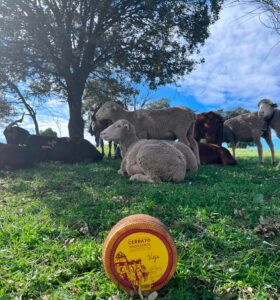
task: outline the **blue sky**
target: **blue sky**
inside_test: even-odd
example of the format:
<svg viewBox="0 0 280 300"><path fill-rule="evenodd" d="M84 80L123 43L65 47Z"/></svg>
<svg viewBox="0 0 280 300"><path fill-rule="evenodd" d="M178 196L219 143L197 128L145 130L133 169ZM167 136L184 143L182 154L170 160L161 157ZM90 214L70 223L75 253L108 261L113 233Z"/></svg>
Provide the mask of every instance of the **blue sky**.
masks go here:
<svg viewBox="0 0 280 300"><path fill-rule="evenodd" d="M236 5L226 7L222 10L219 21L210 28L211 35L201 50L200 56L205 58L205 63L196 66L195 70L182 78L174 85L162 87L155 91L149 91L149 97L155 100L162 97L170 98L172 106L181 105L191 108L198 112L207 111L220 108L227 109L233 109L239 106L252 110L256 110L258 100L262 98L269 98L280 104L279 96L280 92L280 58L278 54L280 49L280 36L262 24L259 16L247 15L252 10L252 6ZM52 100L38 113L39 126L42 130L50 126L62 136L68 136L67 124L68 116L68 108L66 104ZM32 132L33 125L27 117L22 126ZM274 136L275 148L280 149L279 139ZM143 87L142 92L147 94L147 89ZM93 143L93 138L86 136ZM0 142L4 137L0 135ZM0 133L2 128L0 123Z"/></svg>

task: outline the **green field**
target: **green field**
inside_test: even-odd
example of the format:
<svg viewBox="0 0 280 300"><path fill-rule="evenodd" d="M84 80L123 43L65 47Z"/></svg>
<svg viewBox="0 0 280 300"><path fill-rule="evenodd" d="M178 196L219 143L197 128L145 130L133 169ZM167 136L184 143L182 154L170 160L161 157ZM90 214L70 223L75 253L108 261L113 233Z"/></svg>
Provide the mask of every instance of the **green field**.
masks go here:
<svg viewBox="0 0 280 300"><path fill-rule="evenodd" d="M259 167L256 150L238 150L238 166L229 167L201 166L197 173L188 175L184 183L176 184L167 183L149 184L128 181L128 179L117 174L120 162L107 160L99 163L70 165L54 164L41 164L37 169L0 172L0 299L107 299L111 295L118 295L120 299L130 299L106 277L101 263L102 244L111 227L120 219L131 214L144 213L160 218L169 228L178 249L179 259L175 275L168 285L159 292L159 299L179 300L214 299L280 299L280 170L271 166L267 152L265 167Z"/></svg>

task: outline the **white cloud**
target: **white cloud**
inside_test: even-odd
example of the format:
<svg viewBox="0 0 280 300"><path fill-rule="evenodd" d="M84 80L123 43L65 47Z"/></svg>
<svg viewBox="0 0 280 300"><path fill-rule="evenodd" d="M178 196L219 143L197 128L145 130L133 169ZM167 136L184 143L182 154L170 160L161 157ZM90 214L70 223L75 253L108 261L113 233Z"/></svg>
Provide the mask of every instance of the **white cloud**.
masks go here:
<svg viewBox="0 0 280 300"><path fill-rule="evenodd" d="M280 37L274 32L263 25L257 16L250 18L247 14L252 7L241 6L227 7L222 10L219 21L212 25L211 30L211 34L205 45L201 51L201 55L205 58L206 62L197 66L195 70L181 81L181 90L186 94L194 96L197 100L203 104L215 107L232 108L239 106L251 109L256 109L256 103L261 98L267 97L277 101L279 100L280 89L279 80L280 74L279 70L280 60L278 54L280 46L278 44Z"/></svg>
<svg viewBox="0 0 280 300"><path fill-rule="evenodd" d="M201 55L205 58L206 62L197 66L195 70L181 81L181 91L188 95L194 96L197 101L210 108L234 108L238 106L251 109L256 109L256 103L260 98L267 97L275 101L279 102L280 88L279 82L280 72L279 73L280 58L278 54L280 46L278 44L280 37L261 23L258 17L250 18L246 14L250 9L244 6L226 7L221 13L220 20L211 27L211 34L205 45L201 50ZM68 123L69 115L67 103L57 101L57 99L51 99L38 113L39 129L45 129L49 127L58 132L60 136L68 136ZM26 117L26 119L22 126L34 133L33 125L30 119ZM92 142L95 140L89 136L85 128L85 137ZM5 141L1 135L4 128L0 126L0 141Z"/></svg>

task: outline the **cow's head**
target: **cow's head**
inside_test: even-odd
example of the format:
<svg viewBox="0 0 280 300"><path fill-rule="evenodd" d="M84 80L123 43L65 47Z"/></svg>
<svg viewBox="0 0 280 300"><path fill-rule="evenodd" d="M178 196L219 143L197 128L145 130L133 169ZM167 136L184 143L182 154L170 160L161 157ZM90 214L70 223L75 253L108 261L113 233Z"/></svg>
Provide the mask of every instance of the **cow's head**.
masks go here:
<svg viewBox="0 0 280 300"><path fill-rule="evenodd" d="M277 104L272 102L271 100L267 99L263 99L259 101L258 106L258 116L261 118L265 119L269 119L272 115L274 111L277 106Z"/></svg>
<svg viewBox="0 0 280 300"><path fill-rule="evenodd" d="M204 138L207 140L207 143L219 144L219 135L223 133L223 128L224 118L216 113L215 113L211 111L210 112L204 113L198 115L197 118L195 129L195 138L199 139Z"/></svg>

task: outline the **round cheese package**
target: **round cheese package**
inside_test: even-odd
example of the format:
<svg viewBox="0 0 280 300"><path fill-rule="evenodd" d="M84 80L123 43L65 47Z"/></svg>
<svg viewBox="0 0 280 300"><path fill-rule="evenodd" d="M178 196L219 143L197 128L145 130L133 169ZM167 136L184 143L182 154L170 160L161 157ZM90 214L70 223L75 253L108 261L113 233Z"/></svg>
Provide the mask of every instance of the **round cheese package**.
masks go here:
<svg viewBox="0 0 280 300"><path fill-rule="evenodd" d="M177 260L177 253L175 245L165 225L158 219L148 215L138 214L124 218L115 225L110 232L104 244L102 259L106 273L113 281L128 292L132 291L138 293L139 289L141 292L156 291L165 286L175 272Z"/></svg>

